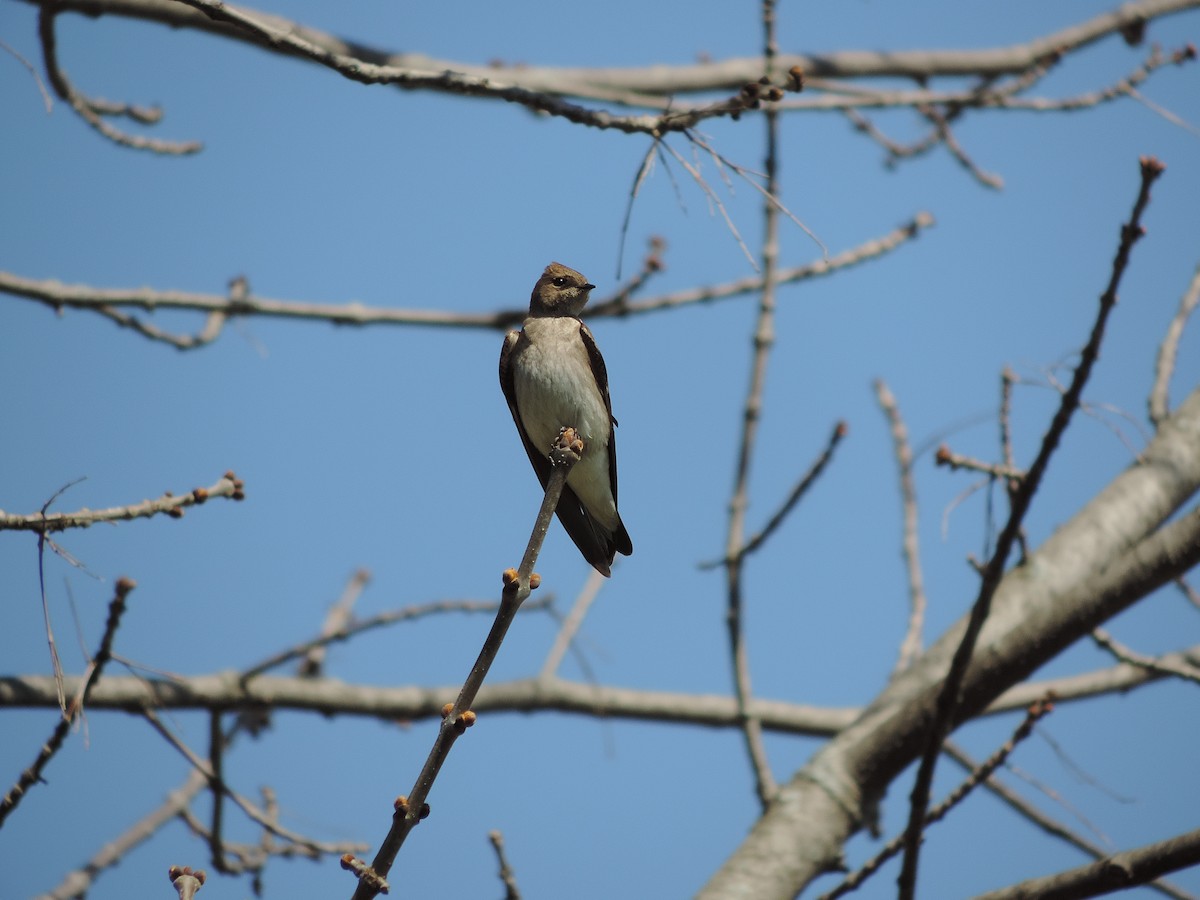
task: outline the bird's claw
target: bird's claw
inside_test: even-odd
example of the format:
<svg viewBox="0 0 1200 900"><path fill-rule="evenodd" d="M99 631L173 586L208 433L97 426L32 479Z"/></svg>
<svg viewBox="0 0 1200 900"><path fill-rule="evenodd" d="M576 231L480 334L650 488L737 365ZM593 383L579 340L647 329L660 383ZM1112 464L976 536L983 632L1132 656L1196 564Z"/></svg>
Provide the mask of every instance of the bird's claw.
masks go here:
<svg viewBox="0 0 1200 900"><path fill-rule="evenodd" d="M560 431L554 450L568 450L574 453L578 456L582 456L584 449L584 442L574 427L564 426Z"/></svg>

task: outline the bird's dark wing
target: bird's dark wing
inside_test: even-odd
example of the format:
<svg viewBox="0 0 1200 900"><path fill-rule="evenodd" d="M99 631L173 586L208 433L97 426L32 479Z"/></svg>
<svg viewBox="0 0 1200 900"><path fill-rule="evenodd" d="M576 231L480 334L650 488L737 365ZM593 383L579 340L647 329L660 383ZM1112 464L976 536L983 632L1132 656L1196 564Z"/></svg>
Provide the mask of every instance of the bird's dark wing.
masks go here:
<svg viewBox="0 0 1200 900"><path fill-rule="evenodd" d="M602 356L588 327L580 322L580 335L587 353L593 375L608 412L611 424L608 446L609 456L609 470L610 484L614 503L618 500L617 485L617 468L615 444L615 433L616 421L612 414L606 367Z"/></svg>
<svg viewBox="0 0 1200 900"><path fill-rule="evenodd" d="M612 412L606 367L602 356L588 327L580 322L580 335L587 353L593 375L608 412L611 423L608 445L610 487L614 503L618 500L617 458L615 443L615 429L618 423ZM631 539L618 515L618 528L606 542L610 563L613 556L613 549L629 556L633 552Z"/></svg>

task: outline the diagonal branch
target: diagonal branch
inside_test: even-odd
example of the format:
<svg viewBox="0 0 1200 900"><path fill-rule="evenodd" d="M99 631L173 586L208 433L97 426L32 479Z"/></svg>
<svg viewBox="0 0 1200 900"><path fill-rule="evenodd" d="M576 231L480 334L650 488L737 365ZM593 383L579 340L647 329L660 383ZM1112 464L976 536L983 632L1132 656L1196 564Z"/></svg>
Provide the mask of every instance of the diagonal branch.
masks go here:
<svg viewBox="0 0 1200 900"><path fill-rule="evenodd" d="M915 890L922 829L934 772L944 738L949 731L960 699L959 693L979 635L988 616L993 598L1000 584L1011 549L1016 542L1024 519L1051 459L1074 413L1078 409L1083 389L1098 358L1107 320L1117 301L1117 291L1134 245L1143 234L1141 218L1150 198L1150 187L1166 168L1153 157L1142 157L1140 161L1141 184L1129 222L1123 226L1108 285L1100 298L1097 317L1069 387L1063 394L1058 408L1044 437L1038 454L1018 488L1012 492L1010 515L997 540L995 550L984 569L979 593L939 694L912 790L904 860L898 881L900 900L912 900Z"/></svg>
<svg viewBox="0 0 1200 900"><path fill-rule="evenodd" d="M112 644L126 608L126 601L129 594L137 585L132 579L121 578L116 582L114 595L109 605L108 616L99 647L73 701L66 708L48 740L44 743L32 765L23 772L16 783L0 801L0 828L19 804L22 798L33 785L43 781L42 774L46 766L62 746L71 727L82 713L91 693L112 655Z"/></svg>
<svg viewBox="0 0 1200 900"><path fill-rule="evenodd" d="M409 794L396 799L392 824L369 868L363 868L360 861L343 859L343 866L354 872L359 879L353 900L368 900L388 890L386 878L405 839L419 821L428 815L429 809L426 799L457 738L474 723L476 716L471 707L498 653L505 636L521 605L540 582L533 569L571 468L580 458L573 450L559 445L551 454L552 467L539 513L519 567L505 571L501 604L491 629L474 664L455 701L443 707L442 722L430 753Z"/></svg>
<svg viewBox="0 0 1200 900"><path fill-rule="evenodd" d="M1093 863L1054 875L1030 880L978 896L974 900L1016 900L1033 897L1048 898L1086 898L1125 889L1149 882L1166 873L1200 864L1200 828L1166 840L1110 855Z"/></svg>

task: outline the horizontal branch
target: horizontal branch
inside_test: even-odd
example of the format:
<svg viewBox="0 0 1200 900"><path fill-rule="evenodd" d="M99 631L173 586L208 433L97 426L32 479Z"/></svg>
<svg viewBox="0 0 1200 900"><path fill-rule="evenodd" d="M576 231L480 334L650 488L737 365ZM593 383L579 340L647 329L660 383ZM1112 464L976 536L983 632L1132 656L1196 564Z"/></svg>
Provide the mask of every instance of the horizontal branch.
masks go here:
<svg viewBox="0 0 1200 900"><path fill-rule="evenodd" d="M444 703L458 692L456 686L412 686L384 687L350 684L332 679L260 676L244 681L241 672L168 679L110 676L97 686L89 698L89 709L139 713L142 709L204 710L287 709L378 718L382 721L440 719ZM498 682L481 688L472 708L477 712L554 712L713 727L741 727L736 702L731 696L640 690L581 683L555 677ZM1018 685L998 697L984 714L999 714L1023 709L1051 692L1058 704L1132 690L1165 676L1133 665L1123 664L1093 672ZM826 736L839 732L862 712L855 707L824 707L758 698L750 700L750 712L767 730L797 735ZM58 708L57 686L52 676L16 675L0 677L0 708ZM1159 659L1166 663L1200 665L1200 645ZM63 685L68 694L75 689L79 679L68 676Z"/></svg>
<svg viewBox="0 0 1200 900"><path fill-rule="evenodd" d="M372 307L360 303L326 304L256 297L247 292L227 295L141 288L101 288L79 284L65 284L54 279L36 280L0 270L0 292L36 301L56 309L69 308L97 311L133 308L153 312L159 310L186 310L227 317L252 316L323 321L338 325L371 326L375 325L426 326L504 330L523 320L527 311L521 306L489 313L467 313L437 310ZM684 290L629 302L626 293L589 305L589 319L629 316L754 294L762 289L763 279L757 275L720 284ZM819 277L886 255L934 224L932 215L922 211L906 224L827 259L778 271L776 283L795 283Z"/></svg>
<svg viewBox="0 0 1200 900"><path fill-rule="evenodd" d="M57 532L73 528L85 528L100 522L112 522L151 517L163 513L175 518L181 517L187 507L202 504L212 498L244 499L244 483L231 472L227 472L221 479L207 488L199 487L179 496L168 492L155 499L124 506L95 510L85 508L71 513L56 513L8 514L0 509L0 530L30 531L43 534Z"/></svg>
<svg viewBox="0 0 1200 900"><path fill-rule="evenodd" d="M451 72L485 84L489 82L549 96L570 96L599 100L677 97L686 94L736 90L762 76L766 66L760 57L733 58L687 65L661 65L621 68L588 68L511 65L479 65L390 50L348 39L261 10L201 0L188 5L172 0L58 0L58 9L93 17L113 15L206 32L285 55L317 60L283 37L290 36L324 54L350 58L361 64L359 75L386 80ZM1080 23L1017 45L969 50L853 50L827 53L781 54L774 59L776 72L799 66L808 78L854 79L890 77L916 79L945 76L997 77L1017 74L1113 35L1143 28L1149 21L1200 6L1200 0L1135 0ZM264 27L261 31L240 28L232 15L251 17ZM201 9L223 7L231 17L210 19ZM30 5L42 6L41 0L23 0Z"/></svg>

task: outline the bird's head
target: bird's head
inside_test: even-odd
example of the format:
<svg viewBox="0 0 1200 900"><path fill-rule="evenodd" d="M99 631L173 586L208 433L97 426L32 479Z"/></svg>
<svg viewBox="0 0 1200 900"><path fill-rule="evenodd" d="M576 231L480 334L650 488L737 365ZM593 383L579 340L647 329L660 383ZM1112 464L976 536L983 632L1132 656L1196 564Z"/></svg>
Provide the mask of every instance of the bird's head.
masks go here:
<svg viewBox="0 0 1200 900"><path fill-rule="evenodd" d="M532 317L556 317L569 316L578 317L587 301L589 293L595 286L591 284L578 272L559 263L555 262L547 266L532 290L529 312Z"/></svg>

